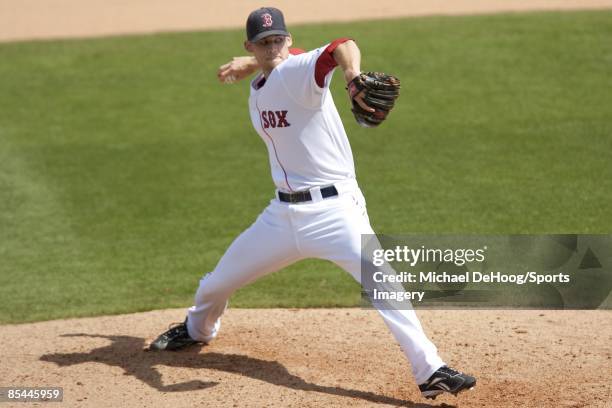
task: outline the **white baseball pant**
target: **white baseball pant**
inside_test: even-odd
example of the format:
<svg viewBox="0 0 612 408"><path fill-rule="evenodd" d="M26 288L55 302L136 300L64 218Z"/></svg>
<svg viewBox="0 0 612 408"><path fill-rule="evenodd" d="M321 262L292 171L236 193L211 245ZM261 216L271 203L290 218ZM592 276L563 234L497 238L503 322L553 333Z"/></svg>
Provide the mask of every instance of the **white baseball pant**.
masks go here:
<svg viewBox="0 0 612 408"><path fill-rule="evenodd" d="M217 336L220 326L220 319L232 294L238 289L269 273L279 270L299 260L307 258L318 258L332 261L348 272L359 282L361 277L361 234L374 234L369 222L364 198L354 178L335 184L339 196L322 199L319 188L311 188L312 202L289 204L274 198L253 224L234 240L213 271L203 276L195 296L195 305L188 310L187 332L195 340L209 342ZM439 356L436 347L426 336L414 310L379 310L378 310L411 364L414 377L417 384L423 383L439 368L445 364Z"/></svg>

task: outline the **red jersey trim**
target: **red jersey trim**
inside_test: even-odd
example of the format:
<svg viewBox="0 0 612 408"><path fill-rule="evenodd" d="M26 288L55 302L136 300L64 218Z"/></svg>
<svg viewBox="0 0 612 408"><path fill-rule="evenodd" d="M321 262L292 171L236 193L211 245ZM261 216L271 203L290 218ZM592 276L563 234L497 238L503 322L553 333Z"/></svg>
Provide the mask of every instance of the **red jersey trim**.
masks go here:
<svg viewBox="0 0 612 408"><path fill-rule="evenodd" d="M287 173L280 159L273 139L270 135L265 129L262 119L261 111L259 108L257 98L255 102L258 113L259 119L262 130L271 142L276 159L283 172L286 184L290 192L294 191L289 183Z"/></svg>
<svg viewBox="0 0 612 408"><path fill-rule="evenodd" d="M333 53L336 48L341 44L347 41L353 39L346 37L335 40L327 46L323 52L318 58L315 67L315 80L317 84L320 88L323 88L325 83L325 77L338 65L333 57Z"/></svg>

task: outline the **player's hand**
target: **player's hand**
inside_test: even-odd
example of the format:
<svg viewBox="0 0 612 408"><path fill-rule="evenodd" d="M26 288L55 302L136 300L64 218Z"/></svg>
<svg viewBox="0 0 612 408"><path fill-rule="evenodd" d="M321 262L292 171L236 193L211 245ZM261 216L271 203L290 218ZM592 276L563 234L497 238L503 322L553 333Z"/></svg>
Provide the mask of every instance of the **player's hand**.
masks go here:
<svg viewBox="0 0 612 408"><path fill-rule="evenodd" d="M390 111L392 110L399 95L401 86L400 81L397 77L381 72L364 72L352 78L347 85L348 94L352 104L352 111L358 124L364 127L375 127L380 125L387 117Z"/></svg>
<svg viewBox="0 0 612 408"><path fill-rule="evenodd" d="M225 83L232 83L244 79L256 71L259 67L255 58L251 56L243 56L241 57L235 57L227 63L219 67L217 75L220 82Z"/></svg>
<svg viewBox="0 0 612 408"><path fill-rule="evenodd" d="M363 109L368 112L374 112L375 109L367 105L363 99L365 95L365 90L363 90L357 94L352 98L351 98L349 93L349 98L356 103ZM345 78L347 83L349 83L356 77L361 73L359 71L355 71L347 70L345 73Z"/></svg>
<svg viewBox="0 0 612 408"><path fill-rule="evenodd" d="M375 112L375 109L367 105L363 99L365 95L365 91L360 91L353 99L353 101L357 103L361 108L368 112Z"/></svg>

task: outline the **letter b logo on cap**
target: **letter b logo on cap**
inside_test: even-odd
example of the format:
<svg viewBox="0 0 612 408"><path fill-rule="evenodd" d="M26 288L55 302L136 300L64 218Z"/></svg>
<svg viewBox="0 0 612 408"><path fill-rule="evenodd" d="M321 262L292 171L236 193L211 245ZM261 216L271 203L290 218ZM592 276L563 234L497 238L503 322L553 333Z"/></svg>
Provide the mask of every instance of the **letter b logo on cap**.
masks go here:
<svg viewBox="0 0 612 408"><path fill-rule="evenodd" d="M254 11L248 16L246 27L248 41L255 42L270 35L279 35L288 36L289 34L286 28L283 15L281 11L272 7L265 7Z"/></svg>
<svg viewBox="0 0 612 408"><path fill-rule="evenodd" d="M273 23L272 16L268 13L261 15L261 17L263 21L263 27L267 27L266 28L272 27Z"/></svg>

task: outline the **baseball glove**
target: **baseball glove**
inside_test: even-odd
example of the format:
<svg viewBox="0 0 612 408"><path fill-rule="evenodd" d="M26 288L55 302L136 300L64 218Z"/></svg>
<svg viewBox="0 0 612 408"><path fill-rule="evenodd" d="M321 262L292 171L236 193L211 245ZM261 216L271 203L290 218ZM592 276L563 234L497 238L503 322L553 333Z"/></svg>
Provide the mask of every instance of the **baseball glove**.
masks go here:
<svg viewBox="0 0 612 408"><path fill-rule="evenodd" d="M399 96L400 88L400 80L392 75L379 72L363 72L348 83L347 88L352 105L352 111L357 122L364 127L375 127L381 124L394 106L396 100ZM363 109L354 98L363 91L363 102L370 107L376 110L373 112L369 112Z"/></svg>

